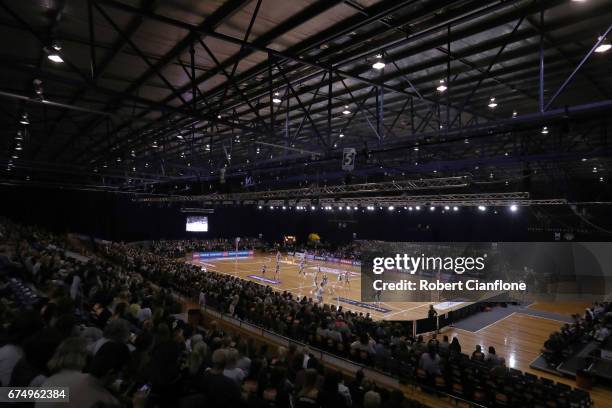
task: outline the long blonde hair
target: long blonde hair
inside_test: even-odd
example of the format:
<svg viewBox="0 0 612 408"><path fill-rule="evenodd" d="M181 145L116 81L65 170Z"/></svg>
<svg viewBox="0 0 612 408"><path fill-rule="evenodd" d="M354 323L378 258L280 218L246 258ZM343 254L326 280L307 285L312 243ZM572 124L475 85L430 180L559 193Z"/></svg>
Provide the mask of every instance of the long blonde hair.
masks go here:
<svg viewBox="0 0 612 408"><path fill-rule="evenodd" d="M54 373L63 370L75 370L80 371L85 367L87 360L86 339L79 337L71 337L64 340L57 348L54 354L48 363L49 370Z"/></svg>

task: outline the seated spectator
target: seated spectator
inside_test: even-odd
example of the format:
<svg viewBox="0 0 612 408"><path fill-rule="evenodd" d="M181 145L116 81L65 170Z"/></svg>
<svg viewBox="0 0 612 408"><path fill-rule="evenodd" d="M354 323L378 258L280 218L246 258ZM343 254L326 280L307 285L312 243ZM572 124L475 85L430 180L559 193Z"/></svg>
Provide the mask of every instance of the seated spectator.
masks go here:
<svg viewBox="0 0 612 408"><path fill-rule="evenodd" d="M595 331L594 335L594 339L599 342L604 342L610 335L610 331L606 326L602 325L598 325L598 326Z"/></svg>
<svg viewBox="0 0 612 408"><path fill-rule="evenodd" d="M484 361L485 357L484 352L483 354L481 345L476 345L475 349L476 350L472 353L471 358L473 361Z"/></svg>
<svg viewBox="0 0 612 408"><path fill-rule="evenodd" d="M329 369L326 372L323 384L321 390L319 391L317 403L324 408L341 408L348 407L346 399L341 395L339 391L340 375L338 371Z"/></svg>
<svg viewBox="0 0 612 408"><path fill-rule="evenodd" d="M128 344L130 333L129 323L123 319L115 319L109 321L107 325L104 328L103 337L98 340L94 343L88 346L88 350L92 356L95 356L102 346L108 342L115 342L123 344Z"/></svg>
<svg viewBox="0 0 612 408"><path fill-rule="evenodd" d="M437 375L441 374L440 364L441 358L437 353L434 344L429 344L427 352L422 354L419 363L419 367L425 371L429 375Z"/></svg>
<svg viewBox="0 0 612 408"><path fill-rule="evenodd" d="M369 338L368 334L364 332L360 335L359 340L355 341L351 344L351 348L357 351L365 352L371 355L375 353L373 345L375 341Z"/></svg>
<svg viewBox="0 0 612 408"><path fill-rule="evenodd" d="M55 353L49 362L49 369L52 375L42 383L41 387L65 387L69 388L69 402L47 403L36 402L36 407L46 407L91 408L101 403L113 406L118 404L118 400L105 390L98 380L89 374L81 372L86 367L87 355L85 340L78 337L72 337L63 341L58 347ZM109 357L106 351L102 358ZM96 364L100 364L100 358L98 358ZM102 375L102 370L95 372Z"/></svg>
<svg viewBox="0 0 612 408"><path fill-rule="evenodd" d="M235 347L226 349L226 364L223 373L225 376L235 381L239 384L242 382L246 375L242 369L237 367L237 363L239 354Z"/></svg>
<svg viewBox="0 0 612 408"><path fill-rule="evenodd" d="M500 357L496 355L496 351L494 347L493 346L489 346L488 350L488 354L486 358L486 361L489 365L494 366L499 364L500 362Z"/></svg>
<svg viewBox="0 0 612 408"><path fill-rule="evenodd" d="M200 389L205 396L207 406L220 408L241 407L240 388L236 381L225 376L223 372L226 366L226 350L221 348L214 351L212 355L212 366L202 377L200 384Z"/></svg>
<svg viewBox="0 0 612 408"><path fill-rule="evenodd" d="M506 378L508 374L508 369L505 364L505 360L504 358L500 358L499 360L499 364L498 364L491 369L491 375L495 378L501 380Z"/></svg>
<svg viewBox="0 0 612 408"><path fill-rule="evenodd" d="M301 389L297 395L295 407L298 408L310 408L319 407L318 401L318 386L317 382L318 374L315 369L306 369L304 373L304 383Z"/></svg>
<svg viewBox="0 0 612 408"><path fill-rule="evenodd" d="M24 352L21 345L24 340L42 328L42 320L40 316L30 311L26 311L16 315L10 325L8 332L10 336L7 343L0 348L0 384L3 386L8 386L10 382L13 370L19 361L24 356Z"/></svg>
<svg viewBox="0 0 612 408"><path fill-rule="evenodd" d="M50 374L46 363L51 359L56 349L62 340L61 334L56 330L52 328L45 328L40 331L27 338L23 343L23 348L24 354L14 367L9 385L13 387L38 387Z"/></svg>
<svg viewBox="0 0 612 408"><path fill-rule="evenodd" d="M381 406L381 398L379 393L372 390L369 391L364 394L363 408L380 408Z"/></svg>
<svg viewBox="0 0 612 408"><path fill-rule="evenodd" d="M440 353L444 354L448 354L450 349L450 346L449 339L448 335L444 335L443 338L442 342L440 342L438 348Z"/></svg>
<svg viewBox="0 0 612 408"><path fill-rule="evenodd" d="M458 355L461 354L461 347L459 341L457 337L454 337L449 347L449 352L454 355Z"/></svg>

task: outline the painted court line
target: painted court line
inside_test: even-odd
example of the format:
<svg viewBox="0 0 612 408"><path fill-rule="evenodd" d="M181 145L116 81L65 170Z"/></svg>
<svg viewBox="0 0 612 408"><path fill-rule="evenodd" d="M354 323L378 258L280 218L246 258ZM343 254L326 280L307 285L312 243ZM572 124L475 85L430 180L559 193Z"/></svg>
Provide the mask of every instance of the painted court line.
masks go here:
<svg viewBox="0 0 612 408"><path fill-rule="evenodd" d="M512 312L512 313L506 316L505 317L494 322L481 328L474 333L476 333L480 332L480 331L492 326L512 316L516 314L516 312Z"/></svg>
<svg viewBox="0 0 612 408"><path fill-rule="evenodd" d="M413 310L426 306L429 306L429 303L418 306L412 307L413 308L402 309L396 312L395 312L388 314L385 315L385 318L395 315L399 314Z"/></svg>
<svg viewBox="0 0 612 408"><path fill-rule="evenodd" d="M520 315L538 319L543 319L558 322L566 324L569 322L561 320L547 317L532 315L519 311L520 312L515 312L516 314L520 314Z"/></svg>

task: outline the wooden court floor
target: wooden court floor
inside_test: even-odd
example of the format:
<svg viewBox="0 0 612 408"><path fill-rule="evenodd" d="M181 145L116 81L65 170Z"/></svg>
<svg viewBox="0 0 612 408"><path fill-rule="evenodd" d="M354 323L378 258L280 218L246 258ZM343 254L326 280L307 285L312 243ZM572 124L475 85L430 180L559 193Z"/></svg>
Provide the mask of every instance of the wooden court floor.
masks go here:
<svg viewBox="0 0 612 408"><path fill-rule="evenodd" d="M444 328L438 336L440 340L443 335L448 335L450 340L457 335L463 352L469 354L479 345L486 351L490 345L495 347L497 354L504 357L508 366L575 387L575 380L561 377L529 368L530 363L539 356L541 347L551 334L563 325L562 321L515 313L475 332L449 327ZM387 313L382 313L334 300L338 297L360 300L360 271L358 267L316 261L306 261L306 277L298 275L299 267L291 257L281 259L280 284L270 286L279 291L289 291L295 295L313 297L313 276L317 267L328 268L329 286L333 287L334 293L325 292L324 302L340 304L346 309L371 314L374 319L407 320L426 318L428 306L434 302L403 302L383 303L379 305L392 311ZM265 278L274 279L275 257L264 255L258 255L253 258L193 261L190 257L186 261L204 266L213 271L228 274L259 283L264 283L250 276L260 276L263 263L267 268ZM529 306L530 308L568 315L582 313L588 304L583 302L536 303ZM612 406L612 390L600 387L589 390L597 408ZM337 282L336 273L347 270L352 273L349 286Z"/></svg>
<svg viewBox="0 0 612 408"><path fill-rule="evenodd" d="M322 273L327 272L329 282L323 298L324 303L333 304L357 312L370 313L373 319L404 320L412 320L425 318L430 304L436 302L391 302L369 303L361 302L361 287L360 268L355 266L317 261L305 261L305 276L299 274L299 265L290 257L283 257L281 261L279 284L270 284L253 277L261 277L262 265L266 265L266 272L263 276L267 279L274 279L276 260L273 256L259 254L251 258L231 259L195 260L188 258L188 262L203 266L210 270L235 276L269 286L278 291L288 291L298 296L305 296L315 298L314 285L314 274L320 265ZM349 285L338 281L338 274L344 275L344 271L350 271ZM384 312L362 307L358 304L369 304L389 310ZM350 304L337 298L351 299ZM318 282L321 282L322 277L318 276Z"/></svg>

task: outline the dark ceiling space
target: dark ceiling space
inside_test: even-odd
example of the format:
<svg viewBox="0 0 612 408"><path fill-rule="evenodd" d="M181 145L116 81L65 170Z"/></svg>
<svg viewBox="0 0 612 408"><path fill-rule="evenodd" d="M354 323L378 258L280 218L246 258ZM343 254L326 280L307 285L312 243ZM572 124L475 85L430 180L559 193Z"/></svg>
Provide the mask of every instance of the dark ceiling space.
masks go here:
<svg viewBox="0 0 612 408"><path fill-rule="evenodd" d="M612 51L607 50L611 38L612 2L605 0L480 1L316 0L65 0L0 0L0 33L4 40L0 49L0 183L129 193L146 200L248 200L268 202L262 191L286 189L280 200L308 198L306 189L337 185L426 180L426 188L396 188L394 193L444 196L427 202L454 202L447 194L468 194L457 199L467 206L498 198L536 204L538 199L565 202L607 202L610 198L610 134L612 106ZM355 169L349 173L340 168L344 148L356 149ZM440 185L436 178L464 179L461 186ZM369 195L388 196L388 191L376 191ZM344 192L327 197L348 197Z"/></svg>

